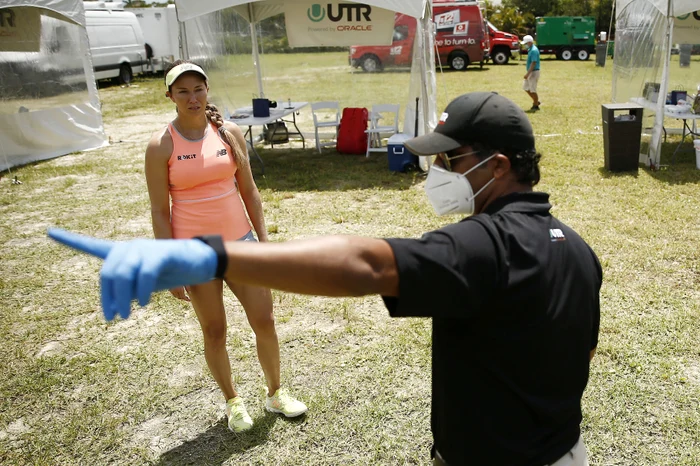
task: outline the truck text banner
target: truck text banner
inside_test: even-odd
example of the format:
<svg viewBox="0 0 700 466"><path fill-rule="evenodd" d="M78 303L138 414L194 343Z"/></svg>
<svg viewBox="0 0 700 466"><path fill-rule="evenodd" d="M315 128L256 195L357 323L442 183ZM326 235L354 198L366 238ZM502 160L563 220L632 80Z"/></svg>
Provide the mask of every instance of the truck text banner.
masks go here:
<svg viewBox="0 0 700 466"><path fill-rule="evenodd" d="M285 17L287 36L290 47L369 45L391 45L395 12L360 3L346 2L316 2L310 1L285 2Z"/></svg>

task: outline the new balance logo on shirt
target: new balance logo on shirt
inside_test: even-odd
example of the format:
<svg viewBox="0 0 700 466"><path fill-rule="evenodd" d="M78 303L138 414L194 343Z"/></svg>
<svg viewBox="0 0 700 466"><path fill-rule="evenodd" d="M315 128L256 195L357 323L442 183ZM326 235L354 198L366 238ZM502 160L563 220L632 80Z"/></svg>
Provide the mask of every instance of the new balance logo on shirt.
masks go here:
<svg viewBox="0 0 700 466"><path fill-rule="evenodd" d="M224 149L217 150L216 156L219 157L228 155L227 154L227 150L226 148L222 148Z"/></svg>
<svg viewBox="0 0 700 466"><path fill-rule="evenodd" d="M550 241L553 242L562 241L566 241L566 238L564 234L561 229L550 229L549 231Z"/></svg>

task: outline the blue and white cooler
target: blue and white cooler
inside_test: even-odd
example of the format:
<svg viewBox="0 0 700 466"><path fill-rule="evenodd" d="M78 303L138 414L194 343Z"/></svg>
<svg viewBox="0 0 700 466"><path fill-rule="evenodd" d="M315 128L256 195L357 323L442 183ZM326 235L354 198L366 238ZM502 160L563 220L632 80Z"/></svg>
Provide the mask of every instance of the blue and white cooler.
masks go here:
<svg viewBox="0 0 700 466"><path fill-rule="evenodd" d="M388 140L388 162L390 171L399 172L404 172L408 169L418 165L418 157L414 155L404 146L404 142L412 138L410 135L399 133L391 136Z"/></svg>

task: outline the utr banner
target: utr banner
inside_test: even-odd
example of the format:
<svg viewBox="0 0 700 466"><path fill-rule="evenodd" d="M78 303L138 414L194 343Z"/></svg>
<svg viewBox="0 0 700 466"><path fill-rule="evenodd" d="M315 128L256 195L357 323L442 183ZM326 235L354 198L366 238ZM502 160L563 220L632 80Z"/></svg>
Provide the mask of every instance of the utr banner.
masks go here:
<svg viewBox="0 0 700 466"><path fill-rule="evenodd" d="M296 1L294 2L285 2L285 17L287 36L290 47L337 46L362 45L391 45L394 25L395 12L359 3L347 2L332 2L318 3L311 1Z"/></svg>
<svg viewBox="0 0 700 466"><path fill-rule="evenodd" d="M700 11L696 11L676 18L674 20L674 26L672 34L673 42L681 44L700 44Z"/></svg>
<svg viewBox="0 0 700 466"><path fill-rule="evenodd" d="M39 52L41 39L41 26L40 13L38 8L0 8L0 52Z"/></svg>

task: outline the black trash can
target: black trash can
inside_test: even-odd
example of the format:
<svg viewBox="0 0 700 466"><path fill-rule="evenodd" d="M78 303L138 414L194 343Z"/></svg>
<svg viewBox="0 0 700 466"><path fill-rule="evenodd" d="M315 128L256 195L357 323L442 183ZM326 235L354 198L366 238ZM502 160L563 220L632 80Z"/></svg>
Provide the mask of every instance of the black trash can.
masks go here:
<svg viewBox="0 0 700 466"><path fill-rule="evenodd" d="M604 67L606 60L607 42L601 42L596 45L595 49L596 57L596 66Z"/></svg>
<svg viewBox="0 0 700 466"><path fill-rule="evenodd" d="M632 171L638 171L640 147L642 128L643 107L635 104L612 104L602 104L602 111L604 146L604 164L606 169L613 172Z"/></svg>

